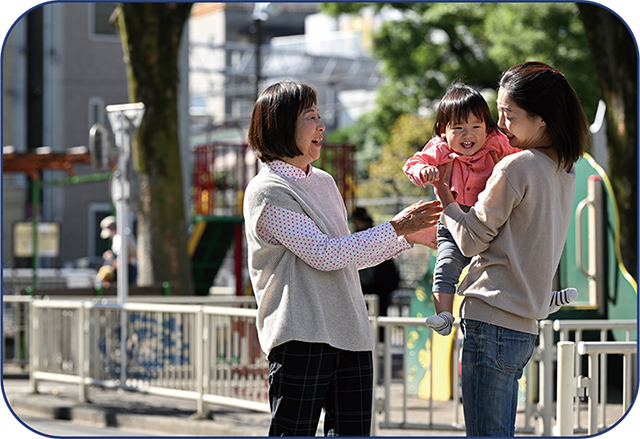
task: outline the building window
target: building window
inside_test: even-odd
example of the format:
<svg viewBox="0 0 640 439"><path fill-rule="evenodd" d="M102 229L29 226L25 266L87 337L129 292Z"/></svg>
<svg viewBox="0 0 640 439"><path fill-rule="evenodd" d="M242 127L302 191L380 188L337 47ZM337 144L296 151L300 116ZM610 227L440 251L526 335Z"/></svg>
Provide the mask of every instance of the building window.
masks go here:
<svg viewBox="0 0 640 439"><path fill-rule="evenodd" d="M113 12L116 7L116 3L106 2L98 2L94 3L89 3L89 29L90 37L96 39L117 39L118 37L114 25L110 22L110 18Z"/></svg>
<svg viewBox="0 0 640 439"><path fill-rule="evenodd" d="M95 123L104 125L104 111L105 107L103 99L98 97L93 97L89 99L89 112L88 119L89 123L88 128L90 129Z"/></svg>

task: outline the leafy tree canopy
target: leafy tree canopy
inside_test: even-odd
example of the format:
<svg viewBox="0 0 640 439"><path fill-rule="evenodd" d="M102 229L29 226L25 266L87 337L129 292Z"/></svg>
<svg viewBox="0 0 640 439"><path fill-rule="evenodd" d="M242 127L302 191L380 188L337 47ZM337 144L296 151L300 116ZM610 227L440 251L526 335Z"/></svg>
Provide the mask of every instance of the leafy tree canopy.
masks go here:
<svg viewBox="0 0 640 439"><path fill-rule="evenodd" d="M427 115L452 81L459 80L477 88L495 90L501 72L514 65L527 60L539 60L550 64L562 71L579 94L588 117L593 118L601 95L584 29L575 4L570 3L323 3L320 8L327 14L358 13L363 7L370 6L381 12L393 9L401 18L387 21L374 33L372 54L382 60L383 72L389 81L379 89L375 109L354 127L348 129L350 134L336 133L337 138L350 138L366 149L375 143L379 146L390 141L391 127L400 115L407 113ZM365 153L365 157L373 158L376 153Z"/></svg>
<svg viewBox="0 0 640 439"><path fill-rule="evenodd" d="M426 200L433 198L433 192L430 184L426 189L415 185L406 177L402 169L404 162L416 152L424 148L425 140L431 136L432 130L432 125L431 121L413 114L407 113L398 118L391 128L390 142L381 147L379 159L375 161L370 161L365 164L369 177L358 185L358 197L365 198L376 198L380 197L398 200L397 206L392 209L394 213L408 204L401 201L401 197L416 198L410 202L420 199ZM384 210L372 208L372 212L384 213Z"/></svg>

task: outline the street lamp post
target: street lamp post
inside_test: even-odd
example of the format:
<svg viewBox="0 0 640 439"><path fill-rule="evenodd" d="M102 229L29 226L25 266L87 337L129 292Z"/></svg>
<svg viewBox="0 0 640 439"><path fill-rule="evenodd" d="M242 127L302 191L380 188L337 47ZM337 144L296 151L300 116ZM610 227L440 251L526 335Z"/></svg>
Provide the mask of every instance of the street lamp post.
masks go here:
<svg viewBox="0 0 640 439"><path fill-rule="evenodd" d="M252 17L256 36L255 61L255 73L254 77L255 95L256 102L260 94L260 84L262 72L262 53L261 49L262 43L262 23L271 18L275 17L281 13L283 9L283 5L280 3L255 3L251 16Z"/></svg>
<svg viewBox="0 0 640 439"><path fill-rule="evenodd" d="M120 252L118 256L117 295L117 302L122 305L127 302L129 285L128 272L128 242L127 235L129 231L127 225L128 212L132 194L132 177L133 169L131 162L132 139L141 123L145 108L143 103L131 103L130 104L112 105L106 107L106 112L114 134L115 142L118 152L118 159L111 184L111 196L116 208L116 229L120 237ZM122 386L126 384L126 341L127 335L126 328L127 318L125 310L121 307L120 348L120 380Z"/></svg>
<svg viewBox="0 0 640 439"><path fill-rule="evenodd" d="M255 60L255 73L254 84L255 90L254 97L256 102L260 94L260 88L261 72L262 68L261 63L262 52L261 54L262 36L262 20L254 17L254 27L256 35Z"/></svg>

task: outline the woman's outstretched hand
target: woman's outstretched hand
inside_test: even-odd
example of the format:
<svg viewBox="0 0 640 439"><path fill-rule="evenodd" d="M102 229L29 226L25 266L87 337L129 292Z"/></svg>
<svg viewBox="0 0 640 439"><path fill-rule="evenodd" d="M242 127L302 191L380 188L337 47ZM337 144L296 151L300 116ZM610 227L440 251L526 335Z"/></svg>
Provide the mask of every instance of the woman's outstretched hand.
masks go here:
<svg viewBox="0 0 640 439"><path fill-rule="evenodd" d="M436 223L443 209L439 200L434 200L426 203L422 201L409 206L397 214L390 222L398 236L410 235L426 228L433 227ZM414 243L408 236L407 240Z"/></svg>

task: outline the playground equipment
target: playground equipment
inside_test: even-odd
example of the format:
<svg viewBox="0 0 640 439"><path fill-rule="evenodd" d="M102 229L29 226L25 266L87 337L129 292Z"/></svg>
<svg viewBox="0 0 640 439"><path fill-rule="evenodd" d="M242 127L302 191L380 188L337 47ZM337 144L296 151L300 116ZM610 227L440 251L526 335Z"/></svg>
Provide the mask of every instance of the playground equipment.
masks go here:
<svg viewBox="0 0 640 439"><path fill-rule="evenodd" d="M19 172L27 174L32 179L31 195L32 225L31 229L32 235L30 243L32 257L31 286L36 287L38 283L38 273L40 253L41 249L38 243L41 205L41 191L44 186L69 185L109 179L110 173L106 172L88 175L76 175L74 165L91 163L91 156L86 147L72 147L61 153L55 152L49 147L38 147L33 152L17 153L13 146L4 146L3 151L3 173ZM64 179L42 181L41 176L42 171L54 169L66 171L69 177Z"/></svg>
<svg viewBox="0 0 640 439"><path fill-rule="evenodd" d="M259 162L247 144L208 143L195 147L194 166L193 226L188 246L196 295L207 295L210 288L229 250L233 246L233 253L236 295L242 295L245 289L243 269L246 265L244 261L242 204L244 191L249 181L259 171ZM334 178L349 210L354 204L355 194L355 145L323 145L321 156L315 165L330 172Z"/></svg>

